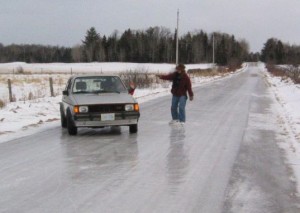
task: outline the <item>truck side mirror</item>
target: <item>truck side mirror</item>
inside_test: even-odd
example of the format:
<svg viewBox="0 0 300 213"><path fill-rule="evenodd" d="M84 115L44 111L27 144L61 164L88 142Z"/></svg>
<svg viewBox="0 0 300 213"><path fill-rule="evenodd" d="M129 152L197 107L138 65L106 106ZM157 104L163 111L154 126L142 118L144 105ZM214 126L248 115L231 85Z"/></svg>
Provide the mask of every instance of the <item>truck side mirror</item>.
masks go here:
<svg viewBox="0 0 300 213"><path fill-rule="evenodd" d="M68 90L65 90L61 93L64 95L68 96L69 95Z"/></svg>

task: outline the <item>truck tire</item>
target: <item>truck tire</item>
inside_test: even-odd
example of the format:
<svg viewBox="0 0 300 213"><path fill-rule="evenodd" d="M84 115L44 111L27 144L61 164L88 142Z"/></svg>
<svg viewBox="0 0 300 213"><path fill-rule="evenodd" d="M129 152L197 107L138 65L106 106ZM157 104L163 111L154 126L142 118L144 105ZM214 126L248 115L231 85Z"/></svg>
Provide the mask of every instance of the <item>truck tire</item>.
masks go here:
<svg viewBox="0 0 300 213"><path fill-rule="evenodd" d="M137 133L138 129L138 125L136 124L134 125L130 125L129 128L129 132L132 133Z"/></svg>
<svg viewBox="0 0 300 213"><path fill-rule="evenodd" d="M66 118L67 122L67 128L69 135L76 135L77 133L77 128L74 124L74 122L73 122L71 113L68 111L67 114L67 120Z"/></svg>
<svg viewBox="0 0 300 213"><path fill-rule="evenodd" d="M63 105L64 104L60 103L60 112L61 122L61 126L62 128L66 128L67 126L67 121L64 111Z"/></svg>

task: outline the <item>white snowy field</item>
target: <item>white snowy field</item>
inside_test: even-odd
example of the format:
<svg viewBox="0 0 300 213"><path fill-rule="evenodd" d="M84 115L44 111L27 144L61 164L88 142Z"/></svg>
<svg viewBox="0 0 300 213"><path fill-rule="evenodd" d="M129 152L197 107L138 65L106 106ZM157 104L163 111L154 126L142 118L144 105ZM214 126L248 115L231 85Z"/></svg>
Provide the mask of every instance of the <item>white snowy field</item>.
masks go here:
<svg viewBox="0 0 300 213"><path fill-rule="evenodd" d="M114 72L139 71L155 73L166 73L174 70L174 65L168 64L145 64L123 63L101 63L79 64L29 64L16 62L16 63L0 64L0 95L0 99L6 103L6 107L0 108L0 143L8 142L12 139L32 134L39 131L44 131L48 129L60 126L59 103L61 99L61 93L70 74L73 73L86 71L95 72ZM294 169L297 183L300 183L300 85L295 85L289 80L282 80L281 78L271 76L265 69L262 63L260 68L267 81L270 85L270 91L274 98L275 102L272 110L276 113L277 119L281 126L278 132L281 132L279 136L282 142L279 145L287 152L287 163ZM140 103L165 95L170 95L170 84L165 85L155 85L151 88L145 89L136 88L134 96ZM223 78L224 76L193 78L193 88L215 80ZM17 102L8 103L8 96L7 79L12 78L15 83L12 91ZM50 97L49 81L49 77L53 78L55 83L54 88L55 97ZM197 64L195 65L187 65L187 69L196 68L206 68L211 67L211 64ZM21 66L25 72L33 73L29 75L18 75L12 74ZM228 77L235 74L235 72L225 76ZM300 184L298 184L298 190L300 194ZM1 74L6 72L11 74ZM40 74L44 72L49 74Z"/></svg>
<svg viewBox="0 0 300 213"><path fill-rule="evenodd" d="M13 63L4 63L0 64L0 73L17 73L21 70L26 73L36 73L34 74L41 73L39 74L48 73L83 73L91 72L94 73L99 73L115 72L115 73L132 71L133 72L137 71L138 72L142 71L145 72L159 72L164 73L172 71L174 68L174 64L163 64L141 63L124 63L120 62L102 63L95 62L93 63L40 63L30 64L22 62L15 62ZM202 69L207 68L212 66L212 64L186 64L186 69L200 68Z"/></svg>

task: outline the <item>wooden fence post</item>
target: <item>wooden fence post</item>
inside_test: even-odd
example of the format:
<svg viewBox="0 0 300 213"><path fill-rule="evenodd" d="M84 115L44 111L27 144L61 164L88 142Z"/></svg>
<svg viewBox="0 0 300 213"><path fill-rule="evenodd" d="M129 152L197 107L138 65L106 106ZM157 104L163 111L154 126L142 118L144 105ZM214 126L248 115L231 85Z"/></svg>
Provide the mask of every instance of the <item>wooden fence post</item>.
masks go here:
<svg viewBox="0 0 300 213"><path fill-rule="evenodd" d="M51 97L54 97L53 82L53 80L51 76L49 79L50 89Z"/></svg>
<svg viewBox="0 0 300 213"><path fill-rule="evenodd" d="M8 79L8 86L9 94L9 98L10 102L13 102L14 101L12 95L11 81L12 80Z"/></svg>

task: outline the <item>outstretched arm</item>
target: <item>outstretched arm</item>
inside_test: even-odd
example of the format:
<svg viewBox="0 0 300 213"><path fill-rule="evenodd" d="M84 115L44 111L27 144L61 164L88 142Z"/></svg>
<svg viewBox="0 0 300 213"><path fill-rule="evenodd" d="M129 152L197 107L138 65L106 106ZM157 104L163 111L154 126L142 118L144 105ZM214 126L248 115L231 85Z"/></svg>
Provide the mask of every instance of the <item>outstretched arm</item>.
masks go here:
<svg viewBox="0 0 300 213"><path fill-rule="evenodd" d="M160 74L156 75L157 77L163 80L173 80L174 76L174 73L171 73L166 75L162 75Z"/></svg>
<svg viewBox="0 0 300 213"><path fill-rule="evenodd" d="M135 84L132 82L130 82L129 87L130 87L128 91L129 94L133 95L136 88Z"/></svg>

